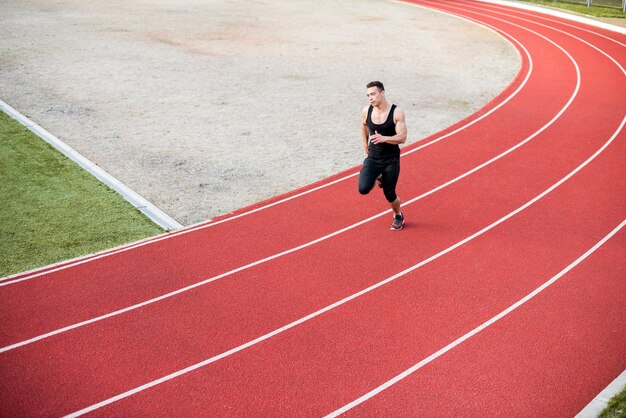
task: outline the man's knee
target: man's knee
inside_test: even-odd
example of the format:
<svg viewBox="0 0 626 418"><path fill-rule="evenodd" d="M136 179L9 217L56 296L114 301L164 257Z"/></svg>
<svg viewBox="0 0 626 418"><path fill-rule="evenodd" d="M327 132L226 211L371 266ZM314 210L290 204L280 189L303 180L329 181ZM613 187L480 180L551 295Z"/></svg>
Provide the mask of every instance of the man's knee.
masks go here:
<svg viewBox="0 0 626 418"><path fill-rule="evenodd" d="M384 191L385 198L386 198L389 203L393 203L397 198L395 191Z"/></svg>
<svg viewBox="0 0 626 418"><path fill-rule="evenodd" d="M362 170L359 174L358 183L358 190L361 195L367 195L373 188L373 184L369 184L371 179L370 179L369 175L365 174L364 174Z"/></svg>
<svg viewBox="0 0 626 418"><path fill-rule="evenodd" d="M371 191L372 187L369 187L369 188L362 184L359 184L358 189L360 194L362 195L366 195Z"/></svg>

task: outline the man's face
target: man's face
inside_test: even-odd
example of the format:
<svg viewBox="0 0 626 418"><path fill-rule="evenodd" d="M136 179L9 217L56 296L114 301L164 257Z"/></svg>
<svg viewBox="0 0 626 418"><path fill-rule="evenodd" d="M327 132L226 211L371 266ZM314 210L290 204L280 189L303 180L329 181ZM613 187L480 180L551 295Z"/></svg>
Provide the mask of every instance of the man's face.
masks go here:
<svg viewBox="0 0 626 418"><path fill-rule="evenodd" d="M369 101L371 105L375 106L379 106L382 102L384 98L384 91L380 91L377 87L371 87L367 89L367 96Z"/></svg>

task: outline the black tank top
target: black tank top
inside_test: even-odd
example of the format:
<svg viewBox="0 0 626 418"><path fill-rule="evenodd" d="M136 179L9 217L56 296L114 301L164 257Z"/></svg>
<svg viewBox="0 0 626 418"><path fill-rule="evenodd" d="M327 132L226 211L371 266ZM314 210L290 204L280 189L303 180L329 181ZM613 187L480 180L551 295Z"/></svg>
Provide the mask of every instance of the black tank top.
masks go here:
<svg viewBox="0 0 626 418"><path fill-rule="evenodd" d="M366 122L370 135L374 135L375 131L384 136L392 136L396 135L394 119L394 112L397 105L393 104L392 105L387 118L383 124L377 124L373 123L371 116L373 109L372 105L369 106ZM386 158L398 156L400 155L400 147L396 144L381 143L377 144L370 143L368 155L373 158Z"/></svg>

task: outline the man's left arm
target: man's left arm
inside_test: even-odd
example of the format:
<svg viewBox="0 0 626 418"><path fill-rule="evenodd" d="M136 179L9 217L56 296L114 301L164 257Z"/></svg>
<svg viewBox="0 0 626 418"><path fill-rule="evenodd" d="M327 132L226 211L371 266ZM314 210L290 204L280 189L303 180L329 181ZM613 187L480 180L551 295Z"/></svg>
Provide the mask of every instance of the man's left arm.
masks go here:
<svg viewBox="0 0 626 418"><path fill-rule="evenodd" d="M394 121L395 125L396 135L392 136L383 136L379 134L372 135L370 138L372 143L381 143L398 144L402 144L406 142L407 136L407 129L404 112L400 109L396 107L394 114Z"/></svg>

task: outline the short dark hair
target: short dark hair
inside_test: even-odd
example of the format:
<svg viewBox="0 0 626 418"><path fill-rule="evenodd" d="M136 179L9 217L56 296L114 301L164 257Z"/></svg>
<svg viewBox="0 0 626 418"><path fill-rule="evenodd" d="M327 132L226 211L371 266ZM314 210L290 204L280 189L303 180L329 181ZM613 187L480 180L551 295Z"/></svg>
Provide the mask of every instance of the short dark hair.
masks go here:
<svg viewBox="0 0 626 418"><path fill-rule="evenodd" d="M377 87L379 91L385 91L383 83L379 81L372 81L367 84L366 88Z"/></svg>

